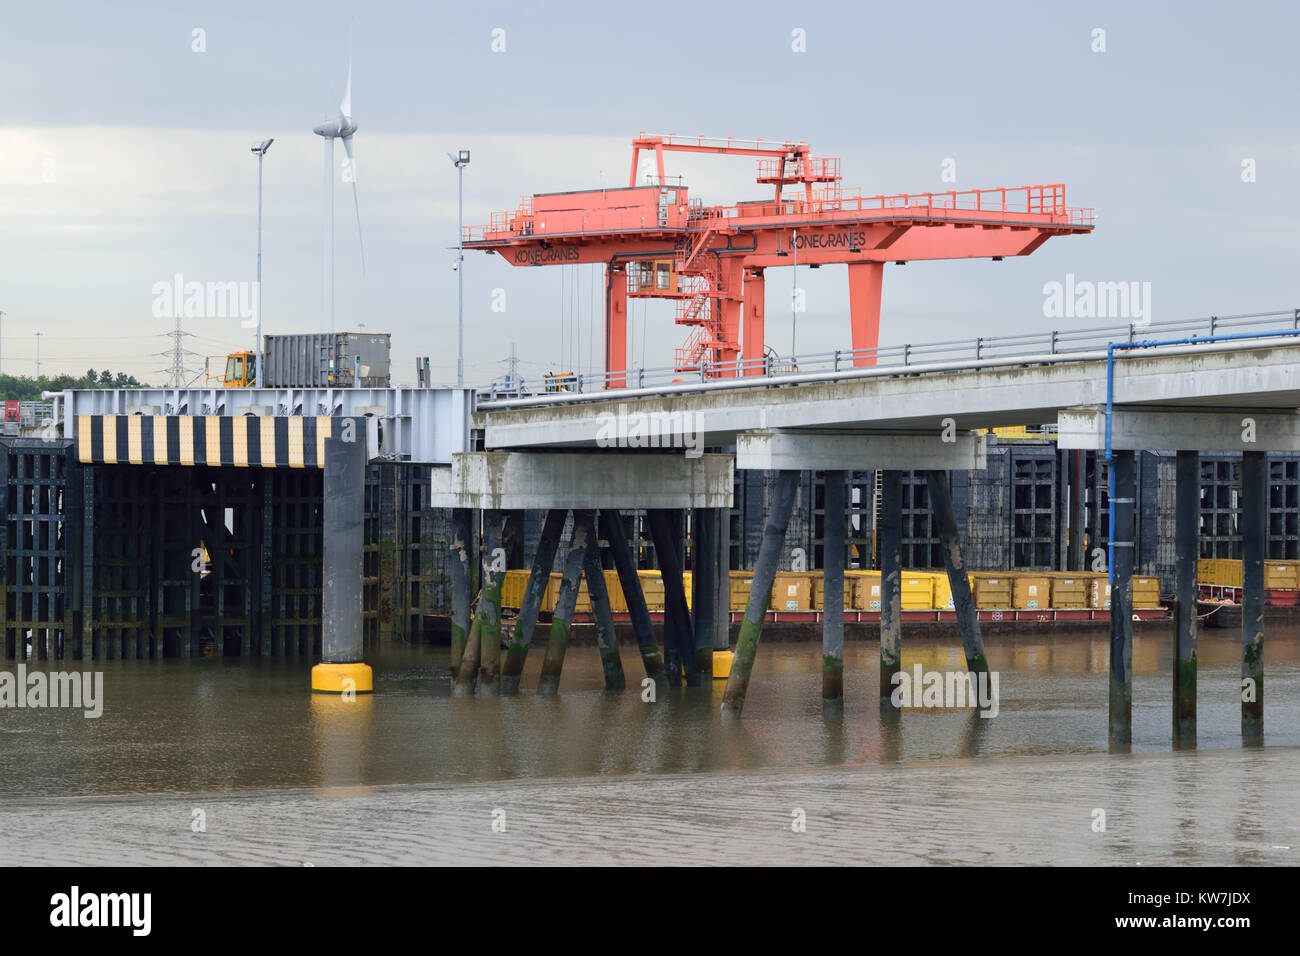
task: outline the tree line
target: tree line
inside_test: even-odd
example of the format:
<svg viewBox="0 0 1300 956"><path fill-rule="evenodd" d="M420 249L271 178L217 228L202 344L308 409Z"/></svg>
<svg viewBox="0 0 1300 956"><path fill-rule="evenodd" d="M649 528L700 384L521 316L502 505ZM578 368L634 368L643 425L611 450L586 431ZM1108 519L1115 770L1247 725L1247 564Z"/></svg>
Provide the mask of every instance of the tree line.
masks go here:
<svg viewBox="0 0 1300 956"><path fill-rule="evenodd" d="M91 368L81 377L65 374L35 378L27 376L0 375L0 398L11 400L40 400L43 391L57 391L72 389L138 388L145 386L134 377L121 372L115 373L109 370L96 370Z"/></svg>

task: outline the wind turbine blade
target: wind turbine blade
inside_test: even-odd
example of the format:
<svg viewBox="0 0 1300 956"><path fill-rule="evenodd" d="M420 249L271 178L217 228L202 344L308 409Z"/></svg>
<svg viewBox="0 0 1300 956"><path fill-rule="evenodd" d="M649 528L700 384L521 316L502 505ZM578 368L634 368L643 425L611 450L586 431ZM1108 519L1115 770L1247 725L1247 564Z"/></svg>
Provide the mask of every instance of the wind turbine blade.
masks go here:
<svg viewBox="0 0 1300 956"><path fill-rule="evenodd" d="M349 57L348 73L345 93L340 104L340 112L344 117L351 118L351 57Z"/></svg>
<svg viewBox="0 0 1300 956"><path fill-rule="evenodd" d="M356 215L361 263L362 273L364 278L366 271L364 253L364 245L359 214L359 205L357 195L357 184L355 178L352 182L354 198L354 208Z"/></svg>
<svg viewBox="0 0 1300 956"><path fill-rule="evenodd" d="M353 159L352 136L341 137L345 150L352 165L351 171L352 186L354 198L354 210L356 215L362 272L363 276L365 275L364 245L359 214L359 206L355 163Z"/></svg>

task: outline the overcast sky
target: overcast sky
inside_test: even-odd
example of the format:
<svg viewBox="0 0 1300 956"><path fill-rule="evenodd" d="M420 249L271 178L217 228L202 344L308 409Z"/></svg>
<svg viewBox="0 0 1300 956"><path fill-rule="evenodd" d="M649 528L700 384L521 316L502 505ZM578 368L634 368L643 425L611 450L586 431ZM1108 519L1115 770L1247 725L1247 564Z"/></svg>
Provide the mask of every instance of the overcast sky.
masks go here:
<svg viewBox="0 0 1300 956"><path fill-rule="evenodd" d="M1080 280L1150 282L1155 320L1299 307L1300 136L1297 132L1297 8L1283 3L1190 4L892 3L503 3L75 2L5 3L0 41L0 311L0 369L32 374L39 330L43 373L110 367L161 384L173 320L153 315L157 282L251 280L255 274L257 167L250 145L274 136L265 164L263 314L266 332L317 331L321 315L323 146L311 128L338 111L352 33L354 138L367 271L361 274L349 186L336 184L336 328L393 332L396 383L413 383L413 356L430 354L437 380L454 380L456 312L456 175L446 150L471 148L464 195L466 224L481 223L527 194L626 183L631 138L640 131L809 140L816 155L841 156L845 184L876 194L944 190L943 161L955 160L956 189L1066 182L1068 203L1097 209L1095 234L1052 239L1030 257L886 266L881 338L886 344L1095 325L1097 321L1044 318L1044 284L1072 273ZM500 258L471 253L465 270L466 380L476 384L500 376L513 340L526 377L562 366L586 371L600 362L601 301L595 267L514 268ZM799 318L800 351L849 347L845 266L799 271L809 310ZM708 203L761 198L751 160L669 154L670 170ZM663 303L633 309L632 362L665 365L685 336ZM238 318L186 320L187 348L204 355L253 344ZM789 350L789 272L768 271L768 344ZM561 320L581 335L561 353ZM506 313L490 311L496 288L506 289ZM804 30L807 52L792 51L793 30ZM505 52L492 52L494 29L504 30ZM1244 161L1253 160L1254 182L1243 181Z"/></svg>

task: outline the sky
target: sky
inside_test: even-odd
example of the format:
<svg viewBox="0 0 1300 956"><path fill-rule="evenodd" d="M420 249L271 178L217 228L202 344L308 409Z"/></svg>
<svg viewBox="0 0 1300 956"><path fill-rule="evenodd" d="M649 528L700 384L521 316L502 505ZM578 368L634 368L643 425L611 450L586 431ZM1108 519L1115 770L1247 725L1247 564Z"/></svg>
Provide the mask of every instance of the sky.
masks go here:
<svg viewBox="0 0 1300 956"><path fill-rule="evenodd" d="M1027 258L914 262L884 270L882 345L1097 326L1105 321L1045 316L1045 283L1075 281L1148 283L1154 321L1300 307L1300 162L1295 45L1300 8L1284 3L675 3L521 3L79 2L2 0L0 82L7 94L0 127L0 372L32 375L39 341L42 374L107 368L163 385L176 321L157 312L160 282L250 282L256 275L258 162L249 147L273 136L263 167L263 331L314 332L321 326L323 272L323 142L311 128L337 114L351 56L357 194L365 251L364 275L342 149L335 150L335 328L392 332L395 384L414 384L414 357L430 355L435 383L455 381L457 176L446 151L472 150L464 176L464 223L478 225L528 194L626 184L631 139L642 131L809 141L816 155L840 157L844 183L871 195L1065 182L1067 203L1096 209L1094 234L1052 239ZM466 384L503 377L513 342L521 374L598 369L602 353L599 267L515 268L498 257L470 251L463 270ZM807 308L797 319L799 352L849 348L847 275L844 265L797 272ZM708 204L762 198L751 159L669 153L667 168ZM665 366L685 337L668 303L635 304L629 334L632 365ZM189 375L197 375L206 356L254 345L239 317L183 318ZM789 272L772 268L767 274L767 344L788 352L791 331Z"/></svg>

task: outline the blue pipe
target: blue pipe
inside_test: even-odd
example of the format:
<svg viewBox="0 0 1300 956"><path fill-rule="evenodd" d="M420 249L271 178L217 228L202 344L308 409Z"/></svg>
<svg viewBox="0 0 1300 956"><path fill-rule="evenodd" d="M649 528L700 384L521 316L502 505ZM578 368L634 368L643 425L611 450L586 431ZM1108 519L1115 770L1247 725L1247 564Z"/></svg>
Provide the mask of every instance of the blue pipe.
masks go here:
<svg viewBox="0 0 1300 956"><path fill-rule="evenodd" d="M1287 336L1292 337L1300 336L1300 329L1267 332L1227 334L1223 335L1164 340L1123 343L1109 343L1107 347L1107 391L1105 421L1105 456L1108 472L1108 584L1113 587L1114 546L1113 531L1115 524L1114 497L1114 476L1112 438L1113 389L1114 381L1114 354L1116 350L1127 350L1156 347Z"/></svg>

